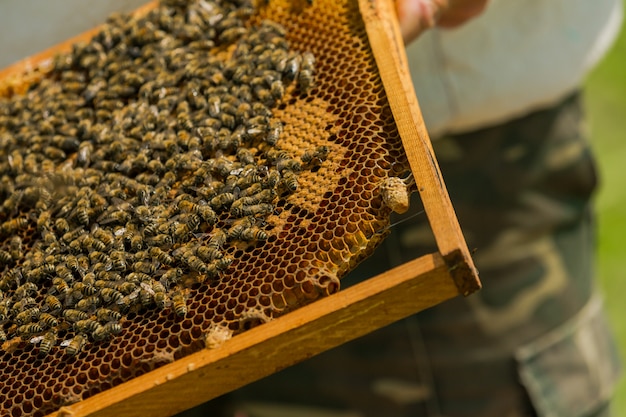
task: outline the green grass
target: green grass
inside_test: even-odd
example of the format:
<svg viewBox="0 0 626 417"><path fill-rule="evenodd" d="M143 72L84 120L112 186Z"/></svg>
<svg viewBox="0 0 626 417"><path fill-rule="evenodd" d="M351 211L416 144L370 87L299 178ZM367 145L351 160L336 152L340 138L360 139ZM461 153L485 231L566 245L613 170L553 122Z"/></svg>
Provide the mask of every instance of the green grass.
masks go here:
<svg viewBox="0 0 626 417"><path fill-rule="evenodd" d="M626 293L626 121L626 28L623 28L619 38L608 56L593 72L587 81L587 108L591 125L592 143L598 158L601 178L601 186L596 205L599 219L598 270L601 287L605 295L606 303L612 326L618 339L623 360L626 365L626 311L623 306ZM614 416L626 416L626 378L622 378L615 397Z"/></svg>

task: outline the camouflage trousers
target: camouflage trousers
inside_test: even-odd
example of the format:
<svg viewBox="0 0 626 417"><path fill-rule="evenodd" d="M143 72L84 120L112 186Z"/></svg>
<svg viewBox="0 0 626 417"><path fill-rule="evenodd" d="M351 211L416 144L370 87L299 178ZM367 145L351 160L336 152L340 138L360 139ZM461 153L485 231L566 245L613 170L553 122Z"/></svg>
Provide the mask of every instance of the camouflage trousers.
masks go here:
<svg viewBox="0 0 626 417"><path fill-rule="evenodd" d="M206 415L218 415L219 404L235 405L226 415L257 417L409 417L426 416L519 417L525 416L560 417L609 416L609 401L619 374L618 356L593 280L594 236L593 210L590 202L596 183L595 165L587 143L579 93L556 105L498 126L435 140L434 145L445 181L470 249L474 249L483 289L467 298L459 297L294 366L201 407ZM344 280L345 286L435 250L434 241L425 216L416 216L396 226L384 244ZM420 202L412 205L419 212Z"/></svg>

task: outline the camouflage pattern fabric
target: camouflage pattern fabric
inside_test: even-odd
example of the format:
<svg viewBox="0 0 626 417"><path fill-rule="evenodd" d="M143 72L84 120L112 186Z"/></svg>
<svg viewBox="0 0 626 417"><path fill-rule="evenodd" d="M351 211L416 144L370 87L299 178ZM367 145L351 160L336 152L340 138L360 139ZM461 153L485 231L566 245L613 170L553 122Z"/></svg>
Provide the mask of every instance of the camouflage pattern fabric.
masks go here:
<svg viewBox="0 0 626 417"><path fill-rule="evenodd" d="M435 140L434 146L449 192L470 248L474 250L483 289L472 296L449 301L342 346L237 391L219 400L235 407L221 415L242 417L415 417L419 416L478 417L575 417L608 416L610 399L619 374L618 354L593 284L594 224L590 199L597 184L593 158L589 150L579 94L575 94L552 108L543 110L495 127ZM344 280L345 286L437 249L424 215L399 223L383 246ZM218 416L212 401L194 411ZM417 213L421 207L417 200L412 208Z"/></svg>

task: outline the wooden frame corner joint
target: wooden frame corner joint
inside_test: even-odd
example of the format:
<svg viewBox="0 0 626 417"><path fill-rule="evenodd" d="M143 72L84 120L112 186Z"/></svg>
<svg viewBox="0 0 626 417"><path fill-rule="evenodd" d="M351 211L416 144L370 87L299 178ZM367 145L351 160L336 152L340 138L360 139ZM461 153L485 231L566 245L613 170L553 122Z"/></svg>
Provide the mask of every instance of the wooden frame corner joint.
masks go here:
<svg viewBox="0 0 626 417"><path fill-rule="evenodd" d="M481 289L481 283L476 278L478 274L473 264L466 253L459 249L456 249L451 252L442 256L450 274L459 291L463 296L467 296Z"/></svg>

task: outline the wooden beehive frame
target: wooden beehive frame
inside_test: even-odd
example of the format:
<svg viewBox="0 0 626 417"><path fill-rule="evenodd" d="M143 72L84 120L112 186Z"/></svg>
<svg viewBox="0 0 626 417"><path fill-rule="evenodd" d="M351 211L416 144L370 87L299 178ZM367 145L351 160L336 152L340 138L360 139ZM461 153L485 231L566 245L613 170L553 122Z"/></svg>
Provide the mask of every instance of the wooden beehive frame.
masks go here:
<svg viewBox="0 0 626 417"><path fill-rule="evenodd" d="M75 404L63 408L48 416L169 416L226 393L325 351L461 294L468 295L481 287L476 272L442 179L417 102L411 81L403 45L391 0L353 0L358 2L371 45L396 123L427 215L438 246L438 252L426 255L234 337L218 348L195 353ZM25 81L22 76L58 52L68 50L75 41L91 38L95 30L83 34L1 71L0 79ZM147 10L155 6L151 2L141 10Z"/></svg>

